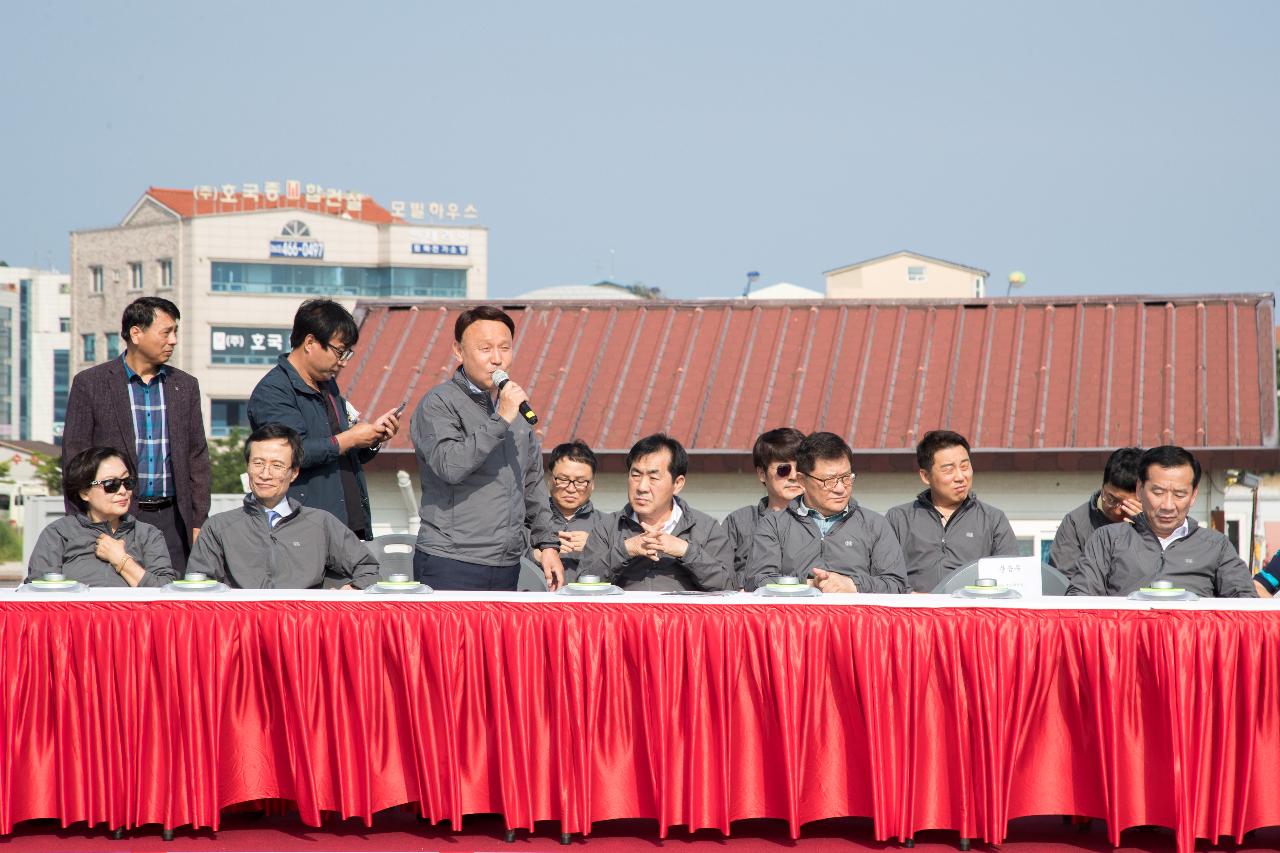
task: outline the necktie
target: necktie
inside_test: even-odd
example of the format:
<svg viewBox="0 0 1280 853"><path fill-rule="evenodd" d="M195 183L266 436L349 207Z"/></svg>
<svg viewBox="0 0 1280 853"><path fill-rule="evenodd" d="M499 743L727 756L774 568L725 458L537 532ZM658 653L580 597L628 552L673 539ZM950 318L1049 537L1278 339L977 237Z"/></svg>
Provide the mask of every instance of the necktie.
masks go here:
<svg viewBox="0 0 1280 853"><path fill-rule="evenodd" d="M274 528L282 517L281 514L273 510L267 510L267 519L270 528Z"/></svg>

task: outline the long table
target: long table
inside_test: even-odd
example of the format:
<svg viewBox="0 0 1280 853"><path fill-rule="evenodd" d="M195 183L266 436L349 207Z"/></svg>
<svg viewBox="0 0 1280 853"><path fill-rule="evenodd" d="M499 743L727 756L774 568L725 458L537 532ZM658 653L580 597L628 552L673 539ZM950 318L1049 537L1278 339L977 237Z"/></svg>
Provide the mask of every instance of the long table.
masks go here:
<svg viewBox="0 0 1280 853"><path fill-rule="evenodd" d="M324 810L370 821L378 810L409 803L434 821L496 811L514 828L557 819L565 832L589 832L593 821L631 817L729 832L735 819L780 817L797 835L805 822L839 816L870 816L877 839L904 838L935 827L998 844L1013 817L1077 813L1106 820L1113 844L1128 825L1173 826L1179 847L1280 823L1280 614L1269 600L1154 605L1102 598L972 602L936 596L839 596L787 601L744 595L693 597L637 593L593 600L545 594L373 595L349 592L229 593L204 597L149 590L102 590L76 595L0 593L0 834L33 817L123 826L218 827L222 806L266 797L295 800L303 820L317 826Z"/></svg>

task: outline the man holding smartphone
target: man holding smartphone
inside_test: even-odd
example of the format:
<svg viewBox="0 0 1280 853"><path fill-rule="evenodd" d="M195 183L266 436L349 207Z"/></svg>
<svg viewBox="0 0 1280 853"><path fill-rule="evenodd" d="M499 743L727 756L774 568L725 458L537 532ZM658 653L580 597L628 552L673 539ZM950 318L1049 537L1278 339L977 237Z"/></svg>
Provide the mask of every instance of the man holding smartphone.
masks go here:
<svg viewBox="0 0 1280 853"><path fill-rule="evenodd" d="M295 315L288 354L279 356L277 365L260 380L251 395L248 408L250 424L256 430L270 423L284 424L300 434L303 449L299 475L290 486L288 495L302 505L326 510L343 522L362 540L372 539L371 512L362 466L372 459L382 444L397 433L399 426L398 410L390 410L371 421L360 419L339 392L336 378L353 354L360 333L352 315L341 304L324 298L305 301Z"/></svg>

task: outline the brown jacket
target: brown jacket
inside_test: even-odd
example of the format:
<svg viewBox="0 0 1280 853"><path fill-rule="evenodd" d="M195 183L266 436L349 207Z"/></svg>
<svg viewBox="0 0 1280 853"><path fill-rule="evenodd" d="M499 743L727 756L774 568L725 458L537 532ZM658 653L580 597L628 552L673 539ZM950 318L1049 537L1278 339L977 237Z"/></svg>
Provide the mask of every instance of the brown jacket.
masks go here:
<svg viewBox="0 0 1280 853"><path fill-rule="evenodd" d="M83 370L74 377L69 393L63 437L63 469L77 453L89 447L104 446L119 450L137 467L136 440L131 401L124 368L119 357ZM170 366L164 387L169 447L173 470L176 505L188 529L202 527L209 513L211 472L203 422L199 384L193 376ZM131 515L137 512L136 495L130 507ZM78 511L67 502L67 513L72 514Z"/></svg>

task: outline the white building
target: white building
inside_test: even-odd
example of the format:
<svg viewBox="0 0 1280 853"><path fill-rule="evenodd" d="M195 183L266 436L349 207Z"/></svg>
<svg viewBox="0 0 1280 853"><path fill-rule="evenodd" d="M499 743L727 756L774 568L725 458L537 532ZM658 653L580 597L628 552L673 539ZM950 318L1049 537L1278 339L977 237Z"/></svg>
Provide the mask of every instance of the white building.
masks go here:
<svg viewBox="0 0 1280 853"><path fill-rule="evenodd" d="M0 266L0 439L54 442L61 436L70 376L70 327L71 303L69 274L49 270Z"/></svg>
<svg viewBox="0 0 1280 853"><path fill-rule="evenodd" d="M391 213L369 197L289 183L187 189L148 189L117 226L71 234L72 367L75 371L120 354L120 315L130 301L146 294L173 300L183 314L173 365L197 376L203 393L205 426L214 437L248 425L246 403L255 384L281 353L287 352L292 319L299 304L309 297L328 296L353 309L357 299L410 298L484 298L487 292L487 229L467 222L476 215L472 206L439 205L442 222L410 221L426 214L425 205L393 202Z"/></svg>

